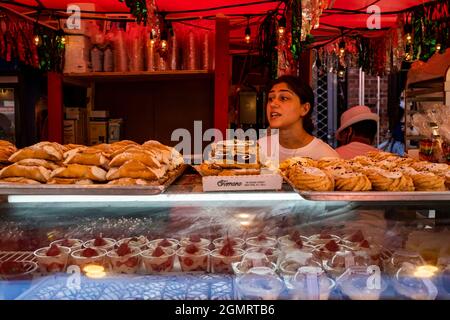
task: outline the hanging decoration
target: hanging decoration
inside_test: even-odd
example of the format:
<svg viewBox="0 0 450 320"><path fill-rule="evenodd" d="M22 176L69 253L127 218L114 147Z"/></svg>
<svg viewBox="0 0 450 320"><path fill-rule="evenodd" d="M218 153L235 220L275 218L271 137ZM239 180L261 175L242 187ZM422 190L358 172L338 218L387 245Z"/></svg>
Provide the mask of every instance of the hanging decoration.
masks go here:
<svg viewBox="0 0 450 320"><path fill-rule="evenodd" d="M38 24L24 20L9 12L0 10L2 17L0 25L0 58L8 62L16 61L46 71L54 71L61 72L65 45L65 36L62 30L55 31L44 27Z"/></svg>
<svg viewBox="0 0 450 320"><path fill-rule="evenodd" d="M144 22L142 23L146 24L147 22L148 11L147 8L147 2L144 0L119 0L121 3L125 2L126 6L130 9L130 13L135 17L138 23Z"/></svg>

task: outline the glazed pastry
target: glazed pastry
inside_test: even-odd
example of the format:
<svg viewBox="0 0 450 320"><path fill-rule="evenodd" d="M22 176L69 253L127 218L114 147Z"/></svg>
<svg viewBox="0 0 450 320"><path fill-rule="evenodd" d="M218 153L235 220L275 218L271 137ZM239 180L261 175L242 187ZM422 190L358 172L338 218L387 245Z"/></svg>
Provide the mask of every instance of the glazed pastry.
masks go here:
<svg viewBox="0 0 450 320"><path fill-rule="evenodd" d="M362 165L367 166L371 166L375 165L375 161L369 157L367 156L356 156L358 157L354 157L351 161L353 161L361 164Z"/></svg>
<svg viewBox="0 0 450 320"><path fill-rule="evenodd" d="M322 157L317 163L317 168L322 169L329 167L341 166L345 168L346 164L345 160L339 158L331 157Z"/></svg>
<svg viewBox="0 0 450 320"><path fill-rule="evenodd" d="M379 191L414 191L414 184L412 179L408 176L404 175L400 172L389 172L389 171L374 167L365 170L364 172L367 176L371 182L374 190Z"/></svg>
<svg viewBox="0 0 450 320"><path fill-rule="evenodd" d="M106 181L106 171L99 167L95 166L91 166L75 164L70 164L66 167L58 168L51 173L51 178L61 178L84 179L89 179L95 181Z"/></svg>
<svg viewBox="0 0 450 320"><path fill-rule="evenodd" d="M391 153L380 151L370 151L366 153L367 156L373 160L377 161L381 161L385 160L389 157L393 156L393 154Z"/></svg>
<svg viewBox="0 0 450 320"><path fill-rule="evenodd" d="M37 166L25 166L17 164L14 164L4 168L0 172L0 178L18 177L30 179L38 181L44 183L50 178L50 171L43 167Z"/></svg>
<svg viewBox="0 0 450 320"><path fill-rule="evenodd" d="M17 162L24 159L41 159L55 161L61 161L63 157L63 147L57 143L45 142L41 142L35 145L19 150L10 156L9 161L12 162Z"/></svg>
<svg viewBox="0 0 450 320"><path fill-rule="evenodd" d="M83 151L71 154L70 153L63 163L67 165L70 164L77 164L95 166L107 166L109 161L103 154L101 151L94 149L85 149Z"/></svg>
<svg viewBox="0 0 450 320"><path fill-rule="evenodd" d="M444 177L442 177L438 176L431 172L417 172L417 174L413 175L412 176L415 188L418 191L445 191L446 189L445 183L446 181Z"/></svg>
<svg viewBox="0 0 450 320"><path fill-rule="evenodd" d="M296 164L299 164L305 167L316 167L318 163L314 160L310 158L306 157L294 157L292 158L287 159L280 163L279 168L281 171L285 171L290 167Z"/></svg>
<svg viewBox="0 0 450 320"><path fill-rule="evenodd" d="M73 184L78 185L90 185L95 183L91 180L90 179L86 179L66 178L50 178L50 180L46 183L49 184L69 185Z"/></svg>
<svg viewBox="0 0 450 320"><path fill-rule="evenodd" d="M315 191L334 191L334 178L322 170L317 168L309 167L303 167L299 165L294 165L288 172L288 179L293 183L296 188L300 190Z"/></svg>
<svg viewBox="0 0 450 320"><path fill-rule="evenodd" d="M130 160L118 168L111 168L106 176L107 180L112 180L122 178L130 178L152 180L156 180L162 178L164 175L165 171L161 169L157 169L151 168L147 166L141 162L137 160Z"/></svg>
<svg viewBox="0 0 450 320"><path fill-rule="evenodd" d="M413 168L418 171L425 171L434 173L438 175L444 175L450 170L450 166L444 163L432 163L425 161L421 161L413 164L412 167Z"/></svg>
<svg viewBox="0 0 450 320"><path fill-rule="evenodd" d="M0 184L41 184L40 182L32 179L30 179L19 177L12 177L8 178L0 179Z"/></svg>
<svg viewBox="0 0 450 320"><path fill-rule="evenodd" d="M110 167L119 167L126 163L127 161L132 160L136 160L151 168L161 168L161 164L153 154L148 151L143 150L145 151L139 152L128 152L126 151L117 155L112 159L110 163Z"/></svg>
<svg viewBox="0 0 450 320"><path fill-rule="evenodd" d="M219 172L218 176L230 176L249 175L258 175L260 174L260 170L258 169L227 169Z"/></svg>
<svg viewBox="0 0 450 320"><path fill-rule="evenodd" d="M52 171L60 167L59 165L51 161L40 159L24 159L17 162L16 163L16 164L26 166L40 166Z"/></svg>
<svg viewBox="0 0 450 320"><path fill-rule="evenodd" d="M335 181L335 190L340 191L368 191L372 189L372 185L370 181L367 176L361 173L349 171L341 170L330 171Z"/></svg>
<svg viewBox="0 0 450 320"><path fill-rule="evenodd" d="M155 186L160 185L159 181L153 180L138 179L130 178L121 178L113 180L112 180L107 183L107 184L111 185L128 186Z"/></svg>
<svg viewBox="0 0 450 320"><path fill-rule="evenodd" d="M450 171L448 171L445 176L445 184L448 190L450 190Z"/></svg>

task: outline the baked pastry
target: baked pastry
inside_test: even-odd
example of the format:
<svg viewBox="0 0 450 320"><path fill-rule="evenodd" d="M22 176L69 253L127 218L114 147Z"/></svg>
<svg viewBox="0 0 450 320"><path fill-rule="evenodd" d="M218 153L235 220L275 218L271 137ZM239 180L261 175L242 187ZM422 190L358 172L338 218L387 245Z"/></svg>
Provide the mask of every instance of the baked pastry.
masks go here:
<svg viewBox="0 0 450 320"><path fill-rule="evenodd" d="M95 181L106 181L106 171L99 167L95 166L91 166L76 164L70 164L66 167L62 167L55 170L51 173L51 178L61 178L84 179L89 179Z"/></svg>
<svg viewBox="0 0 450 320"><path fill-rule="evenodd" d="M221 176L231 176L250 175L259 175L260 173L260 169L226 169L221 171L216 175Z"/></svg>
<svg viewBox="0 0 450 320"><path fill-rule="evenodd" d="M420 161L422 162L417 162L412 165L412 169L413 168L418 171L424 171L431 172L438 175L443 176L445 176L448 171L450 171L450 166L444 163L432 163L424 161Z"/></svg>
<svg viewBox="0 0 450 320"><path fill-rule="evenodd" d="M445 184L448 190L450 190L450 171L448 171L445 176Z"/></svg>
<svg viewBox="0 0 450 320"><path fill-rule="evenodd" d="M313 160L312 158L304 157L294 157L285 160L279 164L279 168L282 172L287 170L287 169L293 165L298 164L299 164L306 167L317 167L317 161Z"/></svg>
<svg viewBox="0 0 450 320"><path fill-rule="evenodd" d="M90 185L95 183L91 180L90 179L86 179L66 178L50 178L50 180L46 183L49 184L68 185L74 184L77 185Z"/></svg>
<svg viewBox="0 0 450 320"><path fill-rule="evenodd" d="M9 163L8 159L9 159L11 155L17 151L17 149L11 142L3 140L0 140L0 163Z"/></svg>
<svg viewBox="0 0 450 320"><path fill-rule="evenodd" d="M52 171L60 167L61 166L51 161L40 159L24 159L17 162L16 163L16 164L26 166L40 166Z"/></svg>
<svg viewBox="0 0 450 320"><path fill-rule="evenodd" d="M141 162L137 160L129 160L118 168L111 168L107 174L106 177L107 180L113 180L121 178L130 178L152 180L156 180L161 178L165 175L165 170L161 169L157 169L151 168L147 166Z"/></svg>
<svg viewBox="0 0 450 320"><path fill-rule="evenodd" d="M444 177L435 174L431 172L418 172L414 175L412 177L416 191L444 191L447 189L445 184L446 180Z"/></svg>
<svg viewBox="0 0 450 320"><path fill-rule="evenodd" d="M288 174L288 178L294 185L298 190L313 191L334 191L334 180L332 176L324 171L317 168L311 167L304 167L300 165L294 165L289 169Z"/></svg>
<svg viewBox="0 0 450 320"><path fill-rule="evenodd" d="M44 167L38 166L25 166L18 164L14 164L4 168L0 172L0 178L4 178L15 177L25 178L35 180L44 183L50 178L50 171Z"/></svg>
<svg viewBox="0 0 450 320"><path fill-rule="evenodd" d="M394 161L396 160L384 160L376 163L376 166L382 169L384 169L390 171L394 169L397 165L398 164Z"/></svg>
<svg viewBox="0 0 450 320"><path fill-rule="evenodd" d="M217 176L222 170L222 168L214 164L212 164L202 163L197 169L202 176Z"/></svg>
<svg viewBox="0 0 450 320"><path fill-rule="evenodd" d="M371 166L375 165L375 161L371 158L367 156L356 156L358 157L354 157L351 161L353 161L361 164L362 165L367 166Z"/></svg>
<svg viewBox="0 0 450 320"><path fill-rule="evenodd" d="M209 164L214 164L224 169L260 169L261 165L259 159L258 145L255 141L247 140L225 140L213 144L207 161L204 161Z"/></svg>
<svg viewBox="0 0 450 320"><path fill-rule="evenodd" d="M337 166L341 166L344 167L346 163L345 160L339 158L333 157L324 157L317 161L317 166L319 169L323 169L327 167Z"/></svg>
<svg viewBox="0 0 450 320"><path fill-rule="evenodd" d="M0 184L42 184L38 181L26 178L18 177L9 177L11 178L6 178L0 179Z"/></svg>
<svg viewBox="0 0 450 320"><path fill-rule="evenodd" d="M55 161L61 161L63 158L63 147L57 143L45 142L41 142L35 145L22 149L21 149L14 153L9 159L10 162L17 162L24 159L41 159Z"/></svg>
<svg viewBox="0 0 450 320"><path fill-rule="evenodd" d="M366 157L367 156L373 160L377 161L381 161L385 160L390 157L395 155L391 153L382 151L370 151L366 153Z"/></svg>
<svg viewBox="0 0 450 320"><path fill-rule="evenodd" d="M135 178L120 178L118 179L109 181L108 184L110 185L129 186L137 185L138 187L139 185L146 186L153 186L160 185L159 181L157 180L133 179Z"/></svg>
<svg viewBox="0 0 450 320"><path fill-rule="evenodd" d="M377 191L414 191L414 185L413 181L409 176L405 175L398 171L396 172L392 172L376 167L371 167L364 170L364 172L372 183L372 188Z"/></svg>
<svg viewBox="0 0 450 320"><path fill-rule="evenodd" d="M110 163L110 167L120 167L125 163L130 160L135 160L139 161L145 165L152 168L161 168L161 164L155 155L148 151L143 150L139 152L128 152L126 151L117 155L112 159Z"/></svg>
<svg viewBox="0 0 450 320"><path fill-rule="evenodd" d="M67 157L64 162L65 165L72 164L77 164L95 166L108 166L109 161L103 154L100 150L89 148L87 148L74 153L66 153Z"/></svg>
<svg viewBox="0 0 450 320"><path fill-rule="evenodd" d="M335 183L335 190L340 191L368 191L372 189L372 185L370 181L366 175L362 173L350 171L345 169L341 170L334 170L324 169L329 171L332 175L334 179Z"/></svg>

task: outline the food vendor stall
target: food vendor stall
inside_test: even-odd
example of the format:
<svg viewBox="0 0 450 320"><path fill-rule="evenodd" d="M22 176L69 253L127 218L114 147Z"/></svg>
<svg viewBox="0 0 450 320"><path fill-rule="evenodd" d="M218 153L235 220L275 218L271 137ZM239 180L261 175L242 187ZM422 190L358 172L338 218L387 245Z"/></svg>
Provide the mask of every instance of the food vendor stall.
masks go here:
<svg viewBox="0 0 450 320"><path fill-rule="evenodd" d="M38 6L31 0L0 6L1 11L33 23L37 60L28 62L47 68L49 92L49 139L21 148L7 141L0 141L0 299L35 300L176 300L393 300L427 300L450 299L450 234L447 227L450 214L450 165L375 151L351 159L295 157L276 163L262 162L257 141L236 138L212 143L200 161L193 161L192 153L203 153L203 140L189 152L172 146L170 138L178 127L199 140L194 117L203 115L206 120L203 130L214 128L223 133L229 126L230 56L244 49L250 53L256 42L263 46L259 52L271 68L265 75L271 78L289 73L308 78L301 70L305 64L312 70L312 55L296 51L296 44L316 50L317 57L335 77L343 78L341 66L351 67L353 51L359 49L361 68L376 75L400 67L410 51L416 56L438 54L450 41L440 37L441 48L415 48L402 46L404 27L398 27L399 14L424 10L448 18L448 3L441 1L430 7L419 1L378 1L378 7L393 13L380 16L382 28L369 29L366 39L357 32L373 12L357 1L216 1L196 4L174 1L95 1L65 10L70 1L39 1ZM63 85L82 87L89 139L68 142L63 140ZM56 37L58 46L66 43L65 65L54 66L41 55L47 37ZM378 53L385 51L381 64L366 50L383 36L389 37L391 48L378 48ZM77 7L87 16L76 33L69 30L71 15ZM125 135L106 132L113 125L109 113L125 122ZM75 127L79 126L83 112L79 110L64 110ZM117 82L138 97L118 90ZM336 29L332 24L353 13ZM115 67L107 66L107 56L111 54ZM105 100L112 106L109 110L100 110ZM147 127L146 133L126 126ZM414 14L402 22L416 23ZM185 101L191 108L180 111L186 105L174 105ZM309 43L311 32L317 39ZM180 45L181 50L166 51ZM345 38L347 33L359 39ZM124 30L120 23L130 24ZM102 31L96 21L102 21Z"/></svg>

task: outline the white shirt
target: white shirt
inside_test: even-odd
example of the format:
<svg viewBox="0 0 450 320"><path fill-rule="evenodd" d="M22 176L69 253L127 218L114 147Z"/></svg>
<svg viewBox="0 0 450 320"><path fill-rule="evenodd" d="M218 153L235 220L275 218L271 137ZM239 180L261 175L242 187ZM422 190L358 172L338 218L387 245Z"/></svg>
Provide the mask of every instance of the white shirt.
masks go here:
<svg viewBox="0 0 450 320"><path fill-rule="evenodd" d="M379 150L372 146L363 143L357 142L352 142L348 144L337 148L336 151L339 155L341 158L346 159L346 160L351 159L357 156L364 155L368 152L371 151L379 151Z"/></svg>
<svg viewBox="0 0 450 320"><path fill-rule="evenodd" d="M258 140L260 148L260 155L261 163L265 164L269 160L273 165L277 166L277 164L289 158L296 157L309 157L315 160L318 160L324 157L332 157L339 158L339 154L331 147L320 139L314 137L314 139L307 145L303 147L295 149L291 149L285 148L279 144L279 136L277 134L271 136L262 138Z"/></svg>

